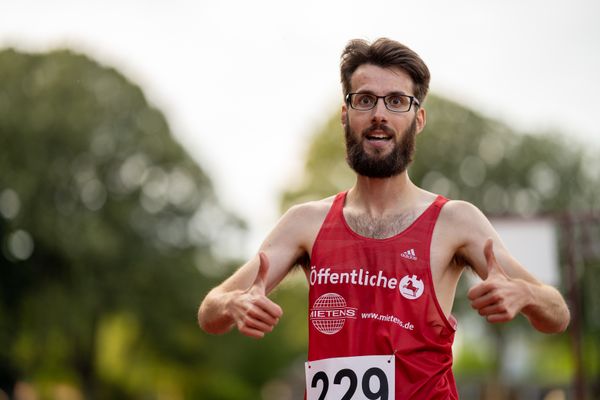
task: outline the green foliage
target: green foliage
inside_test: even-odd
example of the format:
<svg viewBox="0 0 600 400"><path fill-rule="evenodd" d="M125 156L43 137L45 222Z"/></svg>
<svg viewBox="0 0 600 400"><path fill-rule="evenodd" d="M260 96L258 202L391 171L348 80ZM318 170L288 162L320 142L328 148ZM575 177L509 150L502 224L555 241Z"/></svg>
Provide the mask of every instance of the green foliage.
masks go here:
<svg viewBox="0 0 600 400"><path fill-rule="evenodd" d="M170 392L169 398L180 398L188 392L201 391L195 375L208 368L201 363L211 360L211 348L194 322L199 300L216 281L203 277L196 266L199 261L225 273L228 269L209 250L216 240L230 240L226 235L244 232L243 222L219 207L208 177L173 139L163 114L148 104L140 88L113 69L104 67L84 56L64 50L43 54L25 54L11 49L0 51L0 245L0 389L10 392L15 380L42 382L66 382L82 388L87 398L133 398Z"/></svg>
<svg viewBox="0 0 600 400"><path fill-rule="evenodd" d="M564 336L539 336L532 344L532 350L534 358L532 364L537 367L532 371L532 378L539 382L547 384L556 384L561 383L565 384L569 382L571 378L574 366L571 351L569 344L569 338Z"/></svg>

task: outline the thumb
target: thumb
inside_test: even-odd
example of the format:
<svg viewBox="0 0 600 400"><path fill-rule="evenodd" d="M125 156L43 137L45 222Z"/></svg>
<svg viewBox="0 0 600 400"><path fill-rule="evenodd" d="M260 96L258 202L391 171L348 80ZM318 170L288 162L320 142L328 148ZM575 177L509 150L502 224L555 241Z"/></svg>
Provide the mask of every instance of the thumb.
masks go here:
<svg viewBox="0 0 600 400"><path fill-rule="evenodd" d="M260 289L265 293L266 291L266 286L267 278L269 267L269 260L264 252L259 252L259 269L257 275L253 284L254 287L258 287Z"/></svg>
<svg viewBox="0 0 600 400"><path fill-rule="evenodd" d="M488 238L484 246L484 253L486 260L487 267L488 273L488 279L490 275L499 275L506 276L506 274L496 259L493 249L493 242L491 238Z"/></svg>

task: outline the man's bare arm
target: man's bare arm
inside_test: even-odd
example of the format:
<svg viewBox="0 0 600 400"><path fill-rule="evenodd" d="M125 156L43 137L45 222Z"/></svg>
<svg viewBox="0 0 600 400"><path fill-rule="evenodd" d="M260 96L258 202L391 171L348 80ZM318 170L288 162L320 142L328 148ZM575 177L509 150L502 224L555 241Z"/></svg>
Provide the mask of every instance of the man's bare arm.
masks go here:
<svg viewBox="0 0 600 400"><path fill-rule="evenodd" d="M306 254L322 221L317 218L320 214L314 212L314 207L303 205L291 208L281 219L262 244L259 253L237 270L234 274L208 293L200 306L198 313L199 326L208 333L221 334L235 327L244 335L256 338L262 337L274 328L282 314L281 308L266 296L280 283L300 257Z"/></svg>
<svg viewBox="0 0 600 400"><path fill-rule="evenodd" d="M513 258L504 246L497 233L489 221L476 207L464 202L453 202L458 218L462 221L461 232L465 239L458 253L467 260L483 281L470 289L468 295L472 306L491 323L510 321L519 313L524 314L535 329L547 333L557 333L566 330L570 320L569 310L561 294L553 287L542 283L529 273L518 261Z"/></svg>

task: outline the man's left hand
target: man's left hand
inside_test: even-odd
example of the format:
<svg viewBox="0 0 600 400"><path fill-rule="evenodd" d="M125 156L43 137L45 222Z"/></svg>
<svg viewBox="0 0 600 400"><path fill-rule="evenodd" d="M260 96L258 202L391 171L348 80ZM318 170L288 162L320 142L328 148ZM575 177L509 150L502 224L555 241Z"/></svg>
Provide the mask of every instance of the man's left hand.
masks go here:
<svg viewBox="0 0 600 400"><path fill-rule="evenodd" d="M527 304L527 297L528 289L527 284L524 280L510 278L498 262L495 257L493 250L493 241L489 238L484 245L484 253L486 260L488 274L485 280L471 288L468 293L468 297L471 302L471 306L483 316L491 323L506 322L512 320Z"/></svg>

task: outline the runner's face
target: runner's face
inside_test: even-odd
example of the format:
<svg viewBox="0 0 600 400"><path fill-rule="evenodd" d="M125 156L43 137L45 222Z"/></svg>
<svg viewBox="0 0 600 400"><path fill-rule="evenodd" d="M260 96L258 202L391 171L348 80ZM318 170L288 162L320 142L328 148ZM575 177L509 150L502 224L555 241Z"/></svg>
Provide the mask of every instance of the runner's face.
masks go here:
<svg viewBox="0 0 600 400"><path fill-rule="evenodd" d="M403 172L411 161L414 150L415 135L423 129L425 120L425 114L423 108L413 108L405 113L395 113L386 109L384 103L381 98L374 109L367 111L360 111L348 108L345 104L342 109L342 122L345 132L348 164L360 175L371 177L384 178L396 175ZM383 68L367 64L361 66L356 70L351 79L352 92L367 92L381 96L396 92L409 95L413 94L413 82L405 72L396 68Z"/></svg>
<svg viewBox="0 0 600 400"><path fill-rule="evenodd" d="M394 176L404 172L412 160L415 146L416 128L416 119L413 119L412 123L398 139L388 139L393 143L393 147L386 153L381 152L375 155L371 155L365 148L365 141L373 140L368 137L374 134L372 129L368 128L361 135L357 135L350 127L348 122L344 126L347 156L347 162L354 171L360 175L372 178L386 178Z"/></svg>

